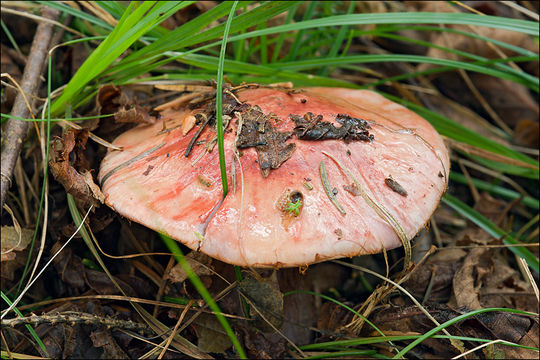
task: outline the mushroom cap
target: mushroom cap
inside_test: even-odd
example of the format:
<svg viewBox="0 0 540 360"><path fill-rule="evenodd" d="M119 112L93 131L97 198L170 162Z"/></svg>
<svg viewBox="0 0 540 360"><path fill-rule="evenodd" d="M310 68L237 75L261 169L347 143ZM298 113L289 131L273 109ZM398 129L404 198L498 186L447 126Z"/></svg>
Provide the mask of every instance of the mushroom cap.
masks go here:
<svg viewBox="0 0 540 360"><path fill-rule="evenodd" d="M122 134L114 141L114 145L123 147L123 151L109 151L101 164L99 179L108 205L125 217L168 235L189 247L225 262L242 266L265 267L281 267L302 266L330 259L375 253L397 247L402 244L394 228L354 191L353 179L324 152L333 156L352 174L369 198L388 211L401 226L409 240L426 224L447 187L449 167L449 156L442 139L428 122L408 109L371 91L336 88L308 88L295 91L264 87L236 91L236 98L252 106L257 105L264 114L271 114L273 127L280 132L293 131L295 124L291 119L291 114L302 116L309 112L339 127L337 113L368 120L373 141L315 140L300 140L293 135L286 143L296 143L296 149L288 159L264 178L255 146L242 149L235 155L238 118L233 116L224 134L225 155L229 192L223 200L218 149L206 152L206 145L215 135L215 130L208 125L197 139L205 144L195 145L188 158L184 154L198 125L184 136L181 124L196 111L186 108L162 110L160 121L150 125L140 125ZM328 182L345 215L331 201L321 178L320 162L325 164ZM299 212L289 208L293 193L301 198Z"/></svg>

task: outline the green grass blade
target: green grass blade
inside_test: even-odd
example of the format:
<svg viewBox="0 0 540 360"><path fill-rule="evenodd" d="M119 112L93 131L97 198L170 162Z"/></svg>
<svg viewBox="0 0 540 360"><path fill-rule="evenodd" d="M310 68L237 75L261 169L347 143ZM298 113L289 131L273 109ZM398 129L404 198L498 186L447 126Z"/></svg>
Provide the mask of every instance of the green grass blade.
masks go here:
<svg viewBox="0 0 540 360"><path fill-rule="evenodd" d="M488 219L464 203L462 201L447 193L442 198L442 202L448 205L458 213L478 226L496 239L501 239L504 244L520 245L519 241L515 239L509 234L494 224ZM524 259L531 268L538 273L540 270L539 261L527 248L512 246L507 249Z"/></svg>
<svg viewBox="0 0 540 360"><path fill-rule="evenodd" d="M490 194L497 195L501 196L507 199L514 200L519 198L523 195L515 191L505 188L496 185L488 182L473 178L471 180L475 187L481 190L489 192ZM540 206L539 204L539 200L529 196L525 196L520 200L524 205L529 207L535 210L539 210ZM462 174L454 172L450 172L450 180L458 182L466 185L469 183L466 177Z"/></svg>
<svg viewBox="0 0 540 360"><path fill-rule="evenodd" d="M444 116L436 113L423 107L386 93L379 92L384 96L411 109L430 122L441 135L446 136L454 140L467 144L475 146L482 149L520 161L537 167L539 162L519 152L487 138ZM526 169L535 173L538 179L538 169Z"/></svg>
<svg viewBox="0 0 540 360"><path fill-rule="evenodd" d="M402 341L418 339L421 335L394 335L390 336L384 336L359 338L355 339L339 340L318 343L305 345L300 347L301 350L323 350L338 347L343 347L358 346L383 343L390 341ZM487 343L494 340L462 336L434 335L430 339L453 339L462 341ZM502 344L509 346L538 351L538 348L534 347L521 345L509 342L505 342Z"/></svg>
<svg viewBox="0 0 540 360"><path fill-rule="evenodd" d="M531 61L538 60L537 56L533 57L523 56L506 59L487 60L472 62L468 62L445 59L434 58L425 56L417 55L385 54L375 54L371 55L355 55L330 58L326 57L309 59L291 62L282 62L274 64L270 64L267 66L289 70L306 70L331 65L336 65L366 63L395 62L426 63L437 65L444 66L450 69L461 69L484 74L513 81L529 87L538 92L539 79L524 73L517 74L492 68L487 66L496 62L521 61Z"/></svg>
<svg viewBox="0 0 540 360"><path fill-rule="evenodd" d="M148 1L142 3L138 8L133 11L134 3L130 3L124 14L114 29L104 41L96 48L69 82L61 96L52 105L51 111L54 115L59 112L67 102L87 84L103 71L138 39L149 30L156 26L167 17L176 11L188 5L190 2L161 2L157 3Z"/></svg>
<svg viewBox="0 0 540 360"><path fill-rule="evenodd" d="M36 332L35 331L30 324L25 324L25 326L28 330L29 332L45 355L45 356L49 357L48 352L43 342ZM8 305L9 306L13 305L12 304L11 300L5 295L3 291L1 291L0 294L2 298ZM13 310L20 318L24 317L22 313L16 308L18 307L14 307Z"/></svg>
<svg viewBox="0 0 540 360"><path fill-rule="evenodd" d="M332 40L334 41L330 50L326 57L333 58L337 56L339 50L342 46L346 36L349 30L349 26L342 26L339 31L336 37ZM329 70L329 66L325 65L324 67L320 69L319 74L321 76L326 76ZM347 13L348 14L352 14L354 10L355 6L355 1L350 1L349 7Z"/></svg>
<svg viewBox="0 0 540 360"><path fill-rule="evenodd" d="M495 39L470 32L462 31L446 27L428 26L416 26L402 25L396 24L398 25L384 25L378 26L375 32L385 34L406 30L425 31L443 32L460 35L471 38L480 40L494 44L501 48L506 49L521 55L528 56L533 56L538 55L536 53L518 46ZM355 32L360 33L357 29ZM406 39L410 40L412 39L408 38Z"/></svg>
<svg viewBox="0 0 540 360"><path fill-rule="evenodd" d="M296 35L290 51L286 58L288 61L293 60L296 58L298 50L299 50L302 39L305 33L305 29L300 29ZM307 8L304 13L302 18L302 22L309 20L313 17L313 13L316 5L317 5L317 1L310 1Z"/></svg>
<svg viewBox="0 0 540 360"><path fill-rule="evenodd" d="M230 32L235 33L253 26L255 26L269 19L286 11L292 7L300 3L299 1L270 1L260 5L257 7L236 17L231 24ZM223 33L225 24L221 24L202 33L194 36L191 36L183 47L185 47L219 38ZM268 29L262 29L261 32L264 32ZM264 33L258 36L266 35Z"/></svg>
<svg viewBox="0 0 540 360"><path fill-rule="evenodd" d="M233 2L225 1L194 19L169 32L167 36L163 37L139 50L134 52L126 57L122 62L124 64L134 63L135 64L142 59L158 55L162 55L164 52L184 48L187 40L194 34L196 34L209 25L216 19L227 15L229 12Z"/></svg>
<svg viewBox="0 0 540 360"><path fill-rule="evenodd" d="M335 26L353 25L386 24L444 24L467 25L481 26L508 30L527 34L535 36L539 36L538 22L533 21L513 19L503 17L460 13L405 12L401 13L388 13L337 15L277 26L262 30L258 30L237 36L230 41L237 40L241 38L246 38L272 34L283 32L288 32L306 29Z"/></svg>
<svg viewBox="0 0 540 360"><path fill-rule="evenodd" d="M69 14L76 18L87 21L90 23L98 26L111 31L113 27L104 21L95 16L80 10L74 8L61 2L55 1L37 1L37 3L54 8L64 13Z"/></svg>
<svg viewBox="0 0 540 360"><path fill-rule="evenodd" d="M282 32L278 37L274 51L272 56L271 63L273 63L278 61L278 57L281 51L282 46L285 39L285 32ZM297 4L289 9L287 16L284 22L284 24L290 24L297 10L298 6Z"/></svg>
<svg viewBox="0 0 540 360"><path fill-rule="evenodd" d="M327 354L314 355L306 357L305 359L315 360L316 359L337 358L341 357L345 357L349 358L359 356L365 356L372 357L372 359L376 353L377 355L377 350L371 350L368 349L364 350L357 350L341 351L326 353Z"/></svg>
<svg viewBox="0 0 540 360"><path fill-rule="evenodd" d="M325 295L310 291L302 290L294 290L284 293L283 292L283 296L287 296L291 294L296 294L300 293L309 294L315 296L321 297L321 298L334 303L340 306L349 311L358 317L362 319L384 338L387 336L373 323L371 321L355 310L347 305L335 299ZM395 346L392 341L388 341L389 344L397 350Z"/></svg>
<svg viewBox="0 0 540 360"><path fill-rule="evenodd" d="M229 30L234 14L238 1L235 1L232 6L225 26L220 54L218 64L217 79L216 102L216 126L218 145L220 169L223 191L223 198L228 194L228 187L226 165L224 151L224 141L223 137L224 133L222 114L223 109L222 107L223 85L223 74L225 54Z"/></svg>
<svg viewBox="0 0 540 360"><path fill-rule="evenodd" d="M499 308L486 308L484 309L476 310L456 317L432 329L421 336L415 340L410 344L403 349L397 354L393 358L395 359L403 357L414 347L430 337L443 329L461 321L480 314L487 312L497 311L514 313L532 316L535 316L535 314L513 309Z"/></svg>
<svg viewBox="0 0 540 360"><path fill-rule="evenodd" d="M537 167L533 169L519 166L511 164L502 163L492 160L484 158L475 155L459 152L468 157L478 163L484 166L488 167L497 171L503 173L519 176L532 179L539 179L539 172ZM538 166L538 163L535 164Z"/></svg>

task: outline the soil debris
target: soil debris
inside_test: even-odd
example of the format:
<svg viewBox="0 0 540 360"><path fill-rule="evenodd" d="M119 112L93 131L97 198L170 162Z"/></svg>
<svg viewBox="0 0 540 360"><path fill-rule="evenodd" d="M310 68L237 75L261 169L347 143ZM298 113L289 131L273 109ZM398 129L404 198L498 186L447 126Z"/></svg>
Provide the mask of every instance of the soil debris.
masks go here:
<svg viewBox="0 0 540 360"><path fill-rule="evenodd" d="M366 120L352 117L346 114L337 114L336 121L343 126L337 127L329 121L322 121L322 115L314 116L310 111L302 117L297 115L290 115L296 126L294 130L297 137L302 140L324 140L331 139L333 140L342 139L347 143L351 141L365 141L370 142L374 140L374 136L367 130L371 128Z"/></svg>
<svg viewBox="0 0 540 360"><path fill-rule="evenodd" d="M185 152L185 156L188 158L199 137L207 125L216 126L216 110L215 93L209 93L207 94L203 94L200 98L196 98L189 103L190 108L195 109L204 106L204 107L199 113L195 114L196 124L200 124L199 128L192 138ZM234 111L245 111L250 105L239 103L234 95L229 92L224 92L222 104L222 115L223 117L232 115Z"/></svg>
<svg viewBox="0 0 540 360"><path fill-rule="evenodd" d="M360 194L360 192L356 184L354 182L349 185L343 185L343 189L347 191L353 195L355 196L359 196Z"/></svg>
<svg viewBox="0 0 540 360"><path fill-rule="evenodd" d="M384 180L387 186L395 192L402 196L407 197L408 195L407 191L395 180L390 176Z"/></svg>
<svg viewBox="0 0 540 360"><path fill-rule="evenodd" d="M292 132L278 132L269 120L269 117L262 112L258 106L254 106L245 111L242 115L243 120L243 124L236 144L239 149L250 147L255 147L258 155L259 164L264 178L268 177L271 169L276 169L287 160L291 157L297 146L293 143L286 144L286 141L292 136Z"/></svg>

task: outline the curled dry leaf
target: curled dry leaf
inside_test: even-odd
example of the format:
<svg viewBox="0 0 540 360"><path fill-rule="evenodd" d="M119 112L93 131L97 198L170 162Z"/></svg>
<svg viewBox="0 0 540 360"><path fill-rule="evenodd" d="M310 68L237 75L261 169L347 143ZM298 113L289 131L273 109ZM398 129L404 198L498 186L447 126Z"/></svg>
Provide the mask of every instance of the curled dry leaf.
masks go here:
<svg viewBox="0 0 540 360"><path fill-rule="evenodd" d="M19 233L14 226L2 226L1 231L1 277L10 280L14 280L15 271L25 264L26 258L23 252L31 242L33 234L33 231L29 229L21 229Z"/></svg>
<svg viewBox="0 0 540 360"><path fill-rule="evenodd" d="M105 199L99 188L94 182L91 174L85 169L88 169L88 162L84 156L83 152L88 138L88 130L69 130L64 134L62 139L53 139L51 156L49 162L51 172L57 181L63 185L67 192L74 196L82 206L86 207L90 205L99 206Z"/></svg>
<svg viewBox="0 0 540 360"><path fill-rule="evenodd" d="M140 106L137 105L130 108L124 106L118 109L114 114L115 121L119 123L124 123L147 124L151 124L155 122L155 117L149 115L148 110Z"/></svg>

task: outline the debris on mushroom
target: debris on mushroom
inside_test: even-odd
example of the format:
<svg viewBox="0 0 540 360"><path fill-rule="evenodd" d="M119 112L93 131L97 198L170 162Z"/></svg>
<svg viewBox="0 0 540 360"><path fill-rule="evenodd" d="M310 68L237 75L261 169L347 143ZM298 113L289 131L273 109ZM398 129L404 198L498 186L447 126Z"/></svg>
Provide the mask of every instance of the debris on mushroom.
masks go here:
<svg viewBox="0 0 540 360"><path fill-rule="evenodd" d="M228 263L244 266L280 268L305 265L330 259L378 252L406 244L426 224L447 187L449 166L449 157L442 139L428 122L411 111L371 91L334 88L316 88L294 89L246 85L224 90L223 114L230 119L224 125L225 160L229 185L234 182L234 190L223 197L218 152L208 147L216 137L215 92L204 93L185 101L176 109L163 109L156 124L142 124L119 136L113 144L123 147L123 151L110 150L101 165L99 180L108 205L124 216L170 236L189 247Z"/></svg>

